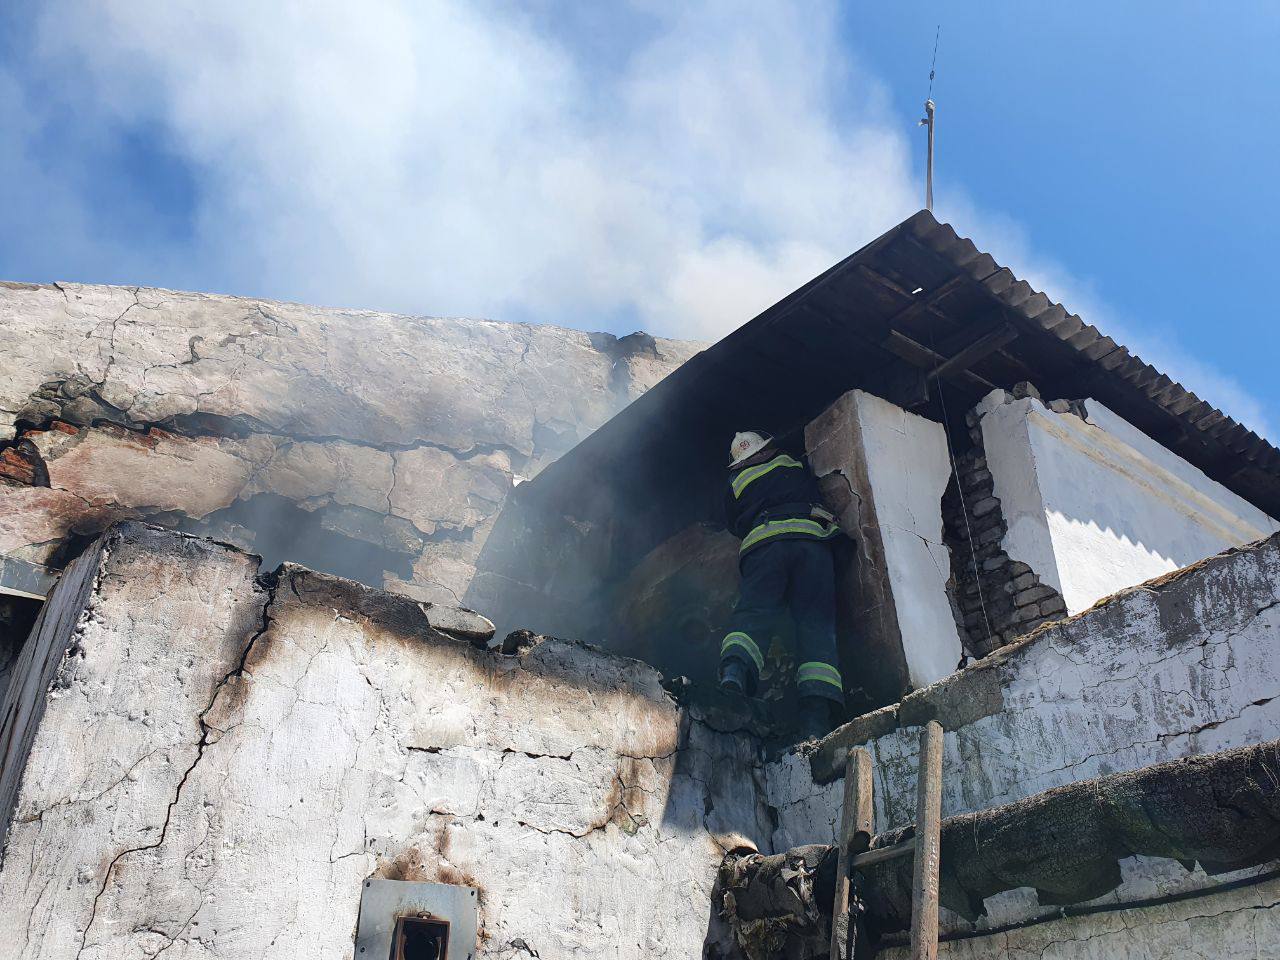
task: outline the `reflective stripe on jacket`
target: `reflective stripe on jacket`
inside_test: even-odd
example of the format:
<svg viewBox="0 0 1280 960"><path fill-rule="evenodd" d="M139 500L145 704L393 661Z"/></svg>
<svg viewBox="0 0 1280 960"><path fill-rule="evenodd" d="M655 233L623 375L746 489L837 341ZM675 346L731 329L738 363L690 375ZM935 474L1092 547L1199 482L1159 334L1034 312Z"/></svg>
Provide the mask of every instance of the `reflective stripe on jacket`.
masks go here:
<svg viewBox="0 0 1280 960"><path fill-rule="evenodd" d="M795 518L780 520L768 520L755 526L742 541L739 552L741 556L762 542L782 538L811 538L823 540L832 538L840 532L838 525L833 522L826 523L810 518Z"/></svg>
<svg viewBox="0 0 1280 960"><path fill-rule="evenodd" d="M786 454L779 454L767 462L748 467L739 471L731 480L731 491L734 499L740 499L748 486L754 481L779 468L796 468L805 469L803 464Z"/></svg>
<svg viewBox="0 0 1280 960"><path fill-rule="evenodd" d="M839 533L838 525L810 516L812 507L821 503L821 495L815 480L804 462L774 448L768 448L731 471L725 503L726 527L742 540L740 557L762 544L780 539L829 539Z"/></svg>

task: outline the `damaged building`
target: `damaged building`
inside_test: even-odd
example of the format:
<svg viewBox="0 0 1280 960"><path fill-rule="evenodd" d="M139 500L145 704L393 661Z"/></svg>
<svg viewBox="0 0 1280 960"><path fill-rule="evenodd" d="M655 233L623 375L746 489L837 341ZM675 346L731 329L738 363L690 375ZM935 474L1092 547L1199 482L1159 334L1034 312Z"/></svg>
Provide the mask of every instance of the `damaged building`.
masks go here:
<svg viewBox="0 0 1280 960"><path fill-rule="evenodd" d="M824 958L837 940L854 956L909 957L913 880L917 805L922 730L941 725L939 956L958 958L1280 957L1280 672L1275 656L1280 601L1280 451L1039 292L922 211L711 346L482 321L412 318L147 289L7 283L0 293L0 831L0 940L14 958L291 957L589 957ZM742 427L764 427L810 465L845 536L837 540L838 640L846 680L844 721L821 741L797 743L787 687L794 659L785 622L765 654L763 700L716 690L715 665L737 586L738 545L720 519L727 437ZM868 760L873 818L852 872L854 937L833 919L849 763Z"/></svg>

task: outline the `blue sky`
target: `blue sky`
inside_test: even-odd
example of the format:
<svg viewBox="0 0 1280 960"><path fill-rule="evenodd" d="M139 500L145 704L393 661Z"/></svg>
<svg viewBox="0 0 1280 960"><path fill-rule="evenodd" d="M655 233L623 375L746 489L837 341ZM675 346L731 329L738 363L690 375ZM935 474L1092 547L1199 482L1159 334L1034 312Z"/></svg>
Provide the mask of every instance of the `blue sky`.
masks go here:
<svg viewBox="0 0 1280 960"><path fill-rule="evenodd" d="M934 95L939 105L937 211L961 232L1192 389L1275 438L1277 335L1267 288L1280 204L1274 100L1280 84L1280 8L1270 4L760 3L617 4L396 2L284 4L18 1L0 11L0 210L0 278L160 285L425 314L460 314L702 338L718 337L920 206L923 134L917 129L937 24L942 27Z"/></svg>

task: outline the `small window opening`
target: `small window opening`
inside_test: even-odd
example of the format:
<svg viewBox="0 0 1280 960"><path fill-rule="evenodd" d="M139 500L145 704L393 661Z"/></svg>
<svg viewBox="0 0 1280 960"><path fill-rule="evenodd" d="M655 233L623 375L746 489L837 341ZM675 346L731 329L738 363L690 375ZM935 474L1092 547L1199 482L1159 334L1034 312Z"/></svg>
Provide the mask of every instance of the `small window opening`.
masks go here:
<svg viewBox="0 0 1280 960"><path fill-rule="evenodd" d="M447 960L449 925L447 921L435 917L426 916L422 917L401 917L397 919L389 960Z"/></svg>

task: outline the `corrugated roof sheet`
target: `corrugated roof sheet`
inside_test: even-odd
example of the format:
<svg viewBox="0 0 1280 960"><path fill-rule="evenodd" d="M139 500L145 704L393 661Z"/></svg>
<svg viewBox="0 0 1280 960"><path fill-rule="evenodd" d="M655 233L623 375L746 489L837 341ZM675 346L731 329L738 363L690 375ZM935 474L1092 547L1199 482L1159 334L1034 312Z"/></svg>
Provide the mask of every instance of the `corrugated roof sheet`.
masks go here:
<svg viewBox="0 0 1280 960"><path fill-rule="evenodd" d="M915 411L942 421L944 402L954 435L964 427L956 419L994 386L1009 388L1023 379L1035 383L1046 399L1092 397L1272 516L1280 516L1280 451L1258 435L1186 389L1021 279L927 211L920 211L690 360L526 486L553 497L580 497L583 482L608 485L614 498L641 510L677 468L686 481L680 504L653 504L655 541L705 513L722 480L723 452L733 431L754 425L782 433L799 428L841 394L856 386L895 399L906 389L916 391ZM930 372L984 338L997 345L974 361L944 372L945 398L936 384L921 392Z"/></svg>
<svg viewBox="0 0 1280 960"><path fill-rule="evenodd" d="M972 276L987 293L1022 319L1063 342L1087 362L1102 369L1149 402L1159 406L1191 432L1201 435L1205 443L1219 446L1224 452L1237 454L1245 462L1270 471L1280 468L1280 450L1211 404L1195 395L1065 308L1016 278L1008 268L1000 268L992 257L977 250L971 240L958 236L950 224L937 222L929 212L921 211L899 227L908 231L929 248Z"/></svg>

